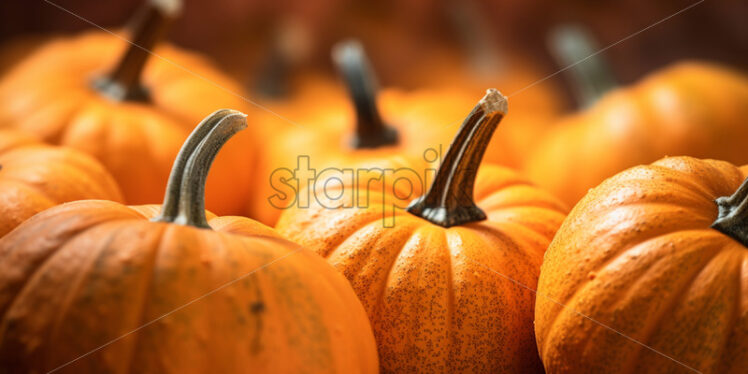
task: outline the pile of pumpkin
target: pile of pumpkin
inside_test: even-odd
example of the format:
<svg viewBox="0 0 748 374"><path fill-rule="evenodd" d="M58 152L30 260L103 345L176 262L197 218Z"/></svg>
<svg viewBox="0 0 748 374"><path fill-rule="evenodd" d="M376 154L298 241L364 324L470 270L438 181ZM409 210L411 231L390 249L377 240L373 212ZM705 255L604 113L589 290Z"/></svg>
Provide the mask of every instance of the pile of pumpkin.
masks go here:
<svg viewBox="0 0 748 374"><path fill-rule="evenodd" d="M546 372L553 373L674 372L739 373L748 369L748 187L748 125L748 78L725 68L700 62L681 63L657 72L631 87L612 88L581 112L560 117L556 103L537 103L539 109L512 104L493 88L474 106L476 87L502 83L499 78L446 89L409 93L390 90L379 95L361 46L351 42L339 45L332 54L353 99L303 96L282 106L301 121L258 110L242 97L242 88L202 57L158 41L176 10L169 1L152 1L127 30L112 34L96 31L50 41L33 52L0 79L0 364L1 372L265 372L269 373L324 372ZM375 177L348 181L319 174L307 189L293 189L286 174L305 158L315 169L368 170ZM449 122L468 113L459 129Z"/></svg>

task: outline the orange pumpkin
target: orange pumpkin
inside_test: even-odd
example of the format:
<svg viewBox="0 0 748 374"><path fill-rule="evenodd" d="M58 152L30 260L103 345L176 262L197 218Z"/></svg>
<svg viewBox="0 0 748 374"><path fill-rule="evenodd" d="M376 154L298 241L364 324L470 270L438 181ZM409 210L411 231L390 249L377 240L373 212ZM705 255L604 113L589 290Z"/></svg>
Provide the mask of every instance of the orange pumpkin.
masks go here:
<svg viewBox="0 0 748 374"><path fill-rule="evenodd" d="M49 146L43 144L32 136L17 130L0 129L0 237L5 235L22 222L37 213L58 204L75 200L90 199L103 199L122 202L122 195L114 180L101 164L89 156L69 148Z"/></svg>
<svg viewBox="0 0 748 374"><path fill-rule="evenodd" d="M431 188L423 197L412 202L407 212L402 209L412 193L419 194L417 178L395 180L383 190L367 188L367 181L338 185L338 189L318 190L309 207L294 207L284 212L276 228L280 233L317 252L346 276L366 308L377 339L382 372L504 372L525 373L542 371L532 331L534 296L527 288L534 289L544 251L564 218L566 209L555 198L531 185L511 170L493 165L484 165L478 174L477 169L491 135L506 111L506 100L497 90L489 90L461 127L434 178Z"/></svg>
<svg viewBox="0 0 748 374"><path fill-rule="evenodd" d="M207 220L202 193L210 164L223 143L246 124L242 113L224 109L211 115L197 127L176 159L160 214L149 221L154 207L129 207L114 202L90 200L61 205L37 215L0 240L0 367L12 372L63 372L92 373L121 371L173 373L299 373L376 373L378 369L375 343L365 312L346 280L318 256L278 236L272 229L242 217L220 217Z"/></svg>
<svg viewBox="0 0 748 374"><path fill-rule="evenodd" d="M240 92L239 86L201 57L167 45L158 46L152 58L148 51L156 44L176 11L179 1L149 1L132 35L114 35L98 31L54 40L43 46L9 72L0 82L0 123L28 130L50 143L70 146L92 155L104 164L118 182L128 204L156 203L160 197L174 157L195 123L200 121L203 115L224 107L235 107L246 110L246 103L231 92ZM244 133L221 153L208 186L208 207L220 213L240 213L248 198L242 188L247 188L251 182L252 135ZM131 40L135 43L124 49L129 44L124 40Z"/></svg>
<svg viewBox="0 0 748 374"><path fill-rule="evenodd" d="M547 371L554 373L587 373L616 372L655 373L671 372L742 373L748 368L748 258L747 216L748 168L741 169L727 162L686 157L663 158L650 165L634 167L616 175L590 191L571 212L548 249L541 270L536 303L535 328L539 352Z"/></svg>
<svg viewBox="0 0 748 374"><path fill-rule="evenodd" d="M373 75L361 46L353 41L336 46L335 58L351 96L352 107L345 101L345 97L328 84L324 85L319 98L312 100L310 91L303 95L304 100L294 99L295 107L289 110L288 104L277 107L279 113L288 114L295 123L291 124L275 115L266 115L261 128L266 139L265 150L258 163L257 173L262 183L254 185L248 215L268 224L274 224L283 210L296 202L299 186L286 181L292 177L292 171L306 162L319 173L328 168L354 169L358 166L390 168L394 169L408 163L415 163L415 169L421 171L437 160L447 148L455 129L464 115L474 104L474 100L467 90L426 89L413 92L389 89L377 95ZM544 115L517 114L509 117L509 126L499 129L484 155L487 161L518 168L537 139L551 121ZM309 106L311 101L327 103L322 107ZM308 161L299 157L308 155Z"/></svg>
<svg viewBox="0 0 748 374"><path fill-rule="evenodd" d="M618 172L632 166L649 163L667 155L685 155L720 159L739 164L748 163L748 155L745 151L745 145L748 141L748 127L743 124L748 114L748 77L716 65L696 62L684 62L655 73L634 86L611 91L589 109L564 119L538 144L526 164L526 171L532 180L554 193L568 204L573 205L591 188Z"/></svg>

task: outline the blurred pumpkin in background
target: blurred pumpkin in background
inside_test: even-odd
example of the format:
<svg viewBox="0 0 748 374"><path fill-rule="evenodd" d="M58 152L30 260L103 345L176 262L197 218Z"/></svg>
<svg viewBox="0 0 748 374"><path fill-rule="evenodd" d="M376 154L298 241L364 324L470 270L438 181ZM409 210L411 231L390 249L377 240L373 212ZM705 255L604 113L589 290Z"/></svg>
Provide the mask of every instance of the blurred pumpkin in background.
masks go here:
<svg viewBox="0 0 748 374"><path fill-rule="evenodd" d="M99 162L87 155L70 148L45 145L33 136L18 130L0 129L0 237L5 235L22 222L37 213L53 206L66 202L87 199L101 199L122 202L122 195L114 179Z"/></svg>
<svg viewBox="0 0 748 374"><path fill-rule="evenodd" d="M509 169L489 164L479 165L493 131L506 113L506 99L497 90L489 90L460 127L429 189L415 190L404 181L392 180L385 190L373 189L363 180L338 186L333 195L342 194L342 199L330 199L328 192L318 187L310 207L294 207L284 212L276 226L280 233L317 252L347 277L366 309L377 339L382 373L459 373L464 372L541 373L542 369L532 330L534 289L544 252L564 218L566 210L558 200L528 182Z"/></svg>
<svg viewBox="0 0 748 374"><path fill-rule="evenodd" d="M555 194L568 204L573 205L591 188L618 172L635 165L649 163L668 155L686 155L703 158L716 158L739 164L748 162L745 146L748 142L748 126L744 124L748 111L748 77L727 67L700 61L683 61L653 73L630 87L617 88L599 62L575 66L582 97L578 101L590 107L560 120L536 146L526 165L526 172L532 180ZM577 62L588 54L584 53L568 59ZM573 53L590 49L582 48Z"/></svg>
<svg viewBox="0 0 748 374"><path fill-rule="evenodd" d="M51 372L99 373L120 371L174 373L378 373L376 345L365 311L345 279L317 255L281 237L270 228L243 217L216 217L205 213L203 192L210 165L219 149L233 134L247 126L243 114L232 110L220 110L208 117L194 130L176 159L159 215L153 217L154 206L139 207L98 200L80 201L52 208L30 219L0 241L0 367L9 372Z"/></svg>
<svg viewBox="0 0 748 374"><path fill-rule="evenodd" d="M538 284L535 317L535 329L539 352L548 373L687 373L743 373L748 367L748 228L748 167L740 168L728 162L687 157L668 157L649 165L640 165L617 174L591 190L574 208L562 225L545 255Z"/></svg>
<svg viewBox="0 0 748 374"><path fill-rule="evenodd" d="M202 57L165 44L159 45L152 56L150 50L157 44L171 20L179 12L180 0L148 2L131 23L132 33L112 34L96 31L70 37L60 37L36 49L31 55L8 72L0 82L0 120L3 125L21 128L33 133L49 143L70 146L92 155L104 164L113 175L122 189L126 202L133 204L157 202L169 173L171 162L191 129L204 115L222 107L235 107L246 111L248 105L237 93L241 88ZM220 155L208 185L208 206L219 214L239 213L246 203L244 191L251 182L253 150L251 134L243 134Z"/></svg>

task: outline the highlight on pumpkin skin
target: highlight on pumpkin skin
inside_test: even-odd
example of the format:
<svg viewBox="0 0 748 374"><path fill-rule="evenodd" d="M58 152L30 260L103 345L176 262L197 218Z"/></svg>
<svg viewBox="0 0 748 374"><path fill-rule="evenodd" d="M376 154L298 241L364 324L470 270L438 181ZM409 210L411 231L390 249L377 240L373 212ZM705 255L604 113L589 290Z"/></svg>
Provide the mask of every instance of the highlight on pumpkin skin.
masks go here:
<svg viewBox="0 0 748 374"><path fill-rule="evenodd" d="M426 194L411 203L407 208L408 212L444 227L449 227L487 219L485 213L476 206L473 196L474 185L480 163L493 133L509 109L507 99L497 89L490 89L464 121L452 143L438 170L432 185Z"/></svg>
<svg viewBox="0 0 748 374"><path fill-rule="evenodd" d="M384 123L377 106L377 82L370 63L360 42L353 40L337 43L333 48L332 53L333 60L349 92L356 114L356 125L351 144L354 149L373 148L398 144L398 133L396 129Z"/></svg>

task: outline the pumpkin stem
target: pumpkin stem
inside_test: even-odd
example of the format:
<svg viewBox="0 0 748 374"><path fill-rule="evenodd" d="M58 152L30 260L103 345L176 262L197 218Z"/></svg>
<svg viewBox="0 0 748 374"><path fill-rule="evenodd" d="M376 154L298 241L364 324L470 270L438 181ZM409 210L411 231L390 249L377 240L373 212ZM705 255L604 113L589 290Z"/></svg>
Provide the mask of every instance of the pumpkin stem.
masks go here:
<svg viewBox="0 0 748 374"><path fill-rule="evenodd" d="M447 227L480 221L486 219L485 213L476 206L473 197L474 184L479 166L492 135L499 123L507 112L507 99L497 89L489 89L486 94L474 108L462 124L439 168L428 192L414 201L408 206L407 211L440 226Z"/></svg>
<svg viewBox="0 0 748 374"><path fill-rule="evenodd" d="M551 52L559 65L565 68L572 83L572 87L579 105L583 107L589 106L595 102L607 92L615 88L617 84L609 66L598 52L599 51L589 30L577 25L562 25L551 31L549 38L549 44Z"/></svg>
<svg viewBox="0 0 748 374"><path fill-rule="evenodd" d="M227 109L223 109L215 112L204 119L193 131L183 145L176 158L172 168L160 214L152 220L156 222L167 222L209 229L205 214L205 200L204 195L206 179L211 165L221 147L237 132L247 127L246 120L246 115L238 111Z"/></svg>
<svg viewBox="0 0 748 374"><path fill-rule="evenodd" d="M748 179L747 177L733 195L720 197L715 200L718 207L718 216L711 226L713 228L733 238L748 247Z"/></svg>
<svg viewBox="0 0 748 374"><path fill-rule="evenodd" d="M395 129L384 124L377 107L376 98L376 80L362 46L359 42L352 40L339 43L333 49L333 59L347 87L355 108L357 120L356 131L352 141L352 146L357 149L377 147L398 144L398 134Z"/></svg>
<svg viewBox="0 0 748 374"><path fill-rule="evenodd" d="M180 11L182 4L181 0L151 0L146 3L145 8L136 14L135 21L131 23L133 32L132 38L127 49L112 72L105 76L97 79L93 82L94 89L103 95L117 101L145 101L149 99L147 89L140 84L141 74L153 48L161 40L172 21Z"/></svg>

